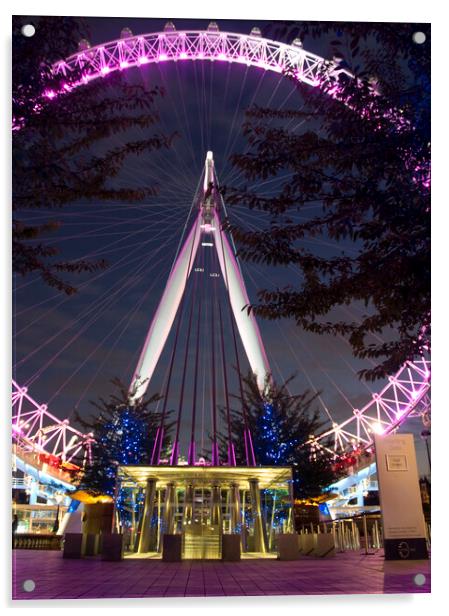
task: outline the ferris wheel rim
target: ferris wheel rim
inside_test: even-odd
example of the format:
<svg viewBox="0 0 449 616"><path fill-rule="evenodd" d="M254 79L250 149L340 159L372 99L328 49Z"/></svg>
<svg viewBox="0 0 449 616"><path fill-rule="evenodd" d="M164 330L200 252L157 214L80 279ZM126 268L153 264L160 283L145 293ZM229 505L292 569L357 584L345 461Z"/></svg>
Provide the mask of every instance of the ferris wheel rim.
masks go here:
<svg viewBox="0 0 449 616"><path fill-rule="evenodd" d="M150 64L174 61L221 61L251 66L281 74L288 70L299 81L315 87L320 84L322 71L326 67L331 73L336 67L335 63L303 48L299 42L288 44L260 36L233 32L193 29L153 32L120 38L83 49L54 63L52 67L54 74L69 77L71 72L80 69L84 72L82 80L71 85L78 86L116 71ZM338 69L348 75L354 77L351 73L345 69ZM51 97L56 94L47 92L47 96ZM66 89L71 86L65 85Z"/></svg>
<svg viewBox="0 0 449 616"><path fill-rule="evenodd" d="M374 443L374 433L383 436L396 432L416 410L430 392L431 380L430 359L421 358L420 360L406 361L393 376L388 377L388 382L382 389L380 393L373 394L372 398L361 410L355 409L349 418L318 435L312 437L306 444L324 449L331 453L336 454L338 450L345 451L347 448L341 446L343 441L350 448L365 451L371 449ZM396 412L396 418L389 422L384 419L380 421L367 414L374 409L380 415L380 410L387 401L387 416ZM334 445L333 449L321 443L334 437ZM361 424L362 424L366 435L360 439ZM411 371L421 376L421 380L412 376ZM404 372L408 372L408 378L402 379ZM396 411L392 406L392 401L396 401ZM350 429L355 425L356 430L351 433ZM386 397L392 393L394 398ZM425 412L431 405L426 405ZM402 398L398 396L400 391Z"/></svg>
<svg viewBox="0 0 449 616"><path fill-rule="evenodd" d="M327 76L337 75L342 72L352 78L352 74L344 69L337 70L334 62L306 50L300 45L291 45L263 37L232 32L209 30L176 30L153 32L116 39L81 50L53 64L53 74L69 77L72 71L88 67L81 81L65 85L64 90L68 91L73 87L82 85L111 73L148 64L183 61L222 61L245 65L283 74L288 68L297 80L313 87L320 85L323 70L327 69ZM417 362L409 361L404 364L394 376L388 378L388 383L360 410L354 409L352 416L309 441L321 447L320 442L334 435L336 440L345 431L345 438L355 435L344 429L354 422L358 423L356 441L364 443L364 450L372 445L373 439L365 437L360 441L360 428L362 423L364 431L372 419L364 417L374 405L382 405L386 394L395 386L401 391L401 375L408 369L418 370ZM400 427L430 391L430 361L422 359L425 365L424 381L417 397L412 399L404 411L392 423L382 422L386 429L381 432L387 435ZM51 99L58 93L47 91L46 96ZM239 56L239 49L244 51ZM236 44L244 45L238 48Z"/></svg>

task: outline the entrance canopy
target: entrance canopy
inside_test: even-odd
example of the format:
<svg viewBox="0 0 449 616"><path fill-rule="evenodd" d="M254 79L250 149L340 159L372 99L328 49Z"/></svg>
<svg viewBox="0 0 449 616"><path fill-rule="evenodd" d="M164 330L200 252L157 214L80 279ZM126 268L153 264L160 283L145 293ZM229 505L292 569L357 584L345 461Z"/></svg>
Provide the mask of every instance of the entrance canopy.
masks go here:
<svg viewBox="0 0 449 616"><path fill-rule="evenodd" d="M241 489L249 489L250 480L257 480L259 489L281 489L288 490L292 480L292 472L290 467L244 467L180 466L148 466L137 465L133 466L120 466L117 471L123 487L134 485L144 487L149 479L156 479L156 488L163 488L169 483L193 483L197 486L209 487L217 484L224 488L236 485Z"/></svg>

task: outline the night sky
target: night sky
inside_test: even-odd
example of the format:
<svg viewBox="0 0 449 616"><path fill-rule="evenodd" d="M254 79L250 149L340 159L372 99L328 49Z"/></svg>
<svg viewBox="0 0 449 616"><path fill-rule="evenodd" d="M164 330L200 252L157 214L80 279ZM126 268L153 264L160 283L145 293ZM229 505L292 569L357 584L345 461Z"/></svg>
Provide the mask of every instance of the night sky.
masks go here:
<svg viewBox="0 0 449 616"><path fill-rule="evenodd" d="M230 165L229 154L245 151L246 143L240 132L245 109L254 104L276 108L298 108L303 103L296 88L282 76L243 66L224 63L177 62L128 69L126 79L150 87L159 83L167 90L163 101L157 105L161 116L160 126L147 129L148 136L158 130L179 134L170 150L128 159L114 186L135 188L158 182L161 188L159 195L143 203L79 203L56 213L64 228L49 240L61 248L67 258L104 257L110 265L106 271L75 278L80 291L70 298L42 285L39 277L15 278L14 313L14 376L21 385L28 384L30 394L60 418L72 417L75 408L84 416L93 410L88 401L109 395L109 380L117 375L128 384L176 254L208 150L213 150L216 169L221 184L237 186L246 183ZM326 408L336 422L349 418L352 408L362 408L384 383L365 383L358 378L357 371L370 365L354 359L349 346L343 339L304 333L292 321L258 321L274 377L281 382L291 374L297 374L289 389L296 394L307 388L321 392L317 405L325 421L329 422ZM134 34L163 31L164 24L171 19L179 29L205 29L210 20L181 20L177 19L87 18L93 45L119 38L122 28L129 27ZM241 263L250 299L255 301L257 289L294 284L300 274L294 268L266 268L259 265ZM204 435L208 436L210 404L210 332L206 316L201 337L200 388L201 416L203 417ZM207 272L215 271L209 254L206 254L202 279L206 311L210 310L214 284L224 310L226 299L222 278L209 278ZM187 325L182 325L168 408L176 408L182 375ZM264 227L268 216L241 206L228 208L229 217L252 229ZM173 331L150 386L149 392L162 392L166 371L173 345ZM410 420L404 431L414 430L421 473L428 473L424 445L419 437L421 420ZM263 27L268 22L218 21L220 30L249 33L253 26ZM328 255L356 249L352 246L316 241L316 254ZM192 377L193 345L188 354L185 422L190 416ZM104 147L119 145L128 141L146 138L146 131L130 131L112 139ZM232 366L235 364L230 343L229 322L225 320L231 390L237 394L237 384ZM330 50L327 42L308 41L305 48L328 58ZM355 305L341 308L340 317L362 318L364 306ZM194 274L189 279L184 313L187 315L193 297L196 297ZM41 221L55 216L42 210L27 214L27 220ZM276 189L275 181L259 187L267 196ZM223 383L217 383L220 404L223 400ZM240 357L245 370L249 368L241 347ZM186 439L181 440L181 453L186 454ZM299 132L306 127L299 124L289 126Z"/></svg>

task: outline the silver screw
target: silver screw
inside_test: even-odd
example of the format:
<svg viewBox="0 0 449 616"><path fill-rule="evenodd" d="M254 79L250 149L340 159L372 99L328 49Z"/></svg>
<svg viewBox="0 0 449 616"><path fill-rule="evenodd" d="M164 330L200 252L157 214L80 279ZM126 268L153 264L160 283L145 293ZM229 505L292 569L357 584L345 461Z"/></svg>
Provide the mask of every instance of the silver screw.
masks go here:
<svg viewBox="0 0 449 616"><path fill-rule="evenodd" d="M21 31L22 35L26 37L30 37L34 36L35 32L36 31L34 26L31 24L26 24L22 26Z"/></svg>
<svg viewBox="0 0 449 616"><path fill-rule="evenodd" d="M28 579L23 582L23 588L25 592L33 592L36 586L34 580Z"/></svg>
<svg viewBox="0 0 449 616"><path fill-rule="evenodd" d="M414 578L414 582L417 586L421 586L425 583L426 579L425 575L421 573L417 574L416 574Z"/></svg>
<svg viewBox="0 0 449 616"><path fill-rule="evenodd" d="M417 44L422 44L426 41L426 37L425 33L421 31L418 31L414 33L412 37L414 42Z"/></svg>

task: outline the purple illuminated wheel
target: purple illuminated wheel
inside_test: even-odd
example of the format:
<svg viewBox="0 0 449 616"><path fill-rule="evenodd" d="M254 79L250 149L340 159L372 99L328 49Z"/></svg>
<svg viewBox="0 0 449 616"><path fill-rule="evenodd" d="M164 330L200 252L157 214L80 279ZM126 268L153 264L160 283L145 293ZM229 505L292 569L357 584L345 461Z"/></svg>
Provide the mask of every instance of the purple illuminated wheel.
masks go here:
<svg viewBox="0 0 449 616"><path fill-rule="evenodd" d="M130 36L92 47L84 40L79 52L54 64L54 73L67 77L69 83L71 73L81 70L85 83L97 78L106 76L114 71L154 63L170 61L204 60L237 63L260 68L264 70L280 73L287 71L301 81L312 86L318 86L324 67L330 72L337 70L337 66L317 55L304 50L298 38L290 45L262 38L258 29L253 29L250 35L224 32L220 32L216 24L211 23L206 31L176 31L171 24L167 24L165 31L135 36ZM55 94L48 92L49 97ZM130 34L128 29L124 35Z"/></svg>
<svg viewBox="0 0 449 616"><path fill-rule="evenodd" d="M124 29L121 38L91 48L87 40L81 42L79 52L54 64L54 73L67 79L62 90L67 90L99 78L106 78L110 73L148 64L172 61L209 61L237 63L281 74L286 73L315 88L320 83L324 75L336 76L343 71L336 64L303 49L301 42L298 38L290 45L263 38L259 30L254 28L249 35L225 32L220 32L216 24L211 23L207 30L178 31L169 23L163 32L133 36L130 30ZM366 449L371 446L374 434L387 434L393 432L410 416L430 415L430 360L422 358L405 364L394 376L390 376L384 388L361 409L354 409L350 417L341 423L334 423L329 430L311 439L317 449L328 446L328 441L332 442L330 450L334 453L357 448ZM36 403L24 389L13 383L13 405L15 412L13 419L13 434L15 439L44 452L56 451L69 460L80 447L89 449L92 436L81 434L49 413L45 407ZM48 89L44 94L51 99L60 93ZM22 407L24 403L31 404L31 410L24 414Z"/></svg>

